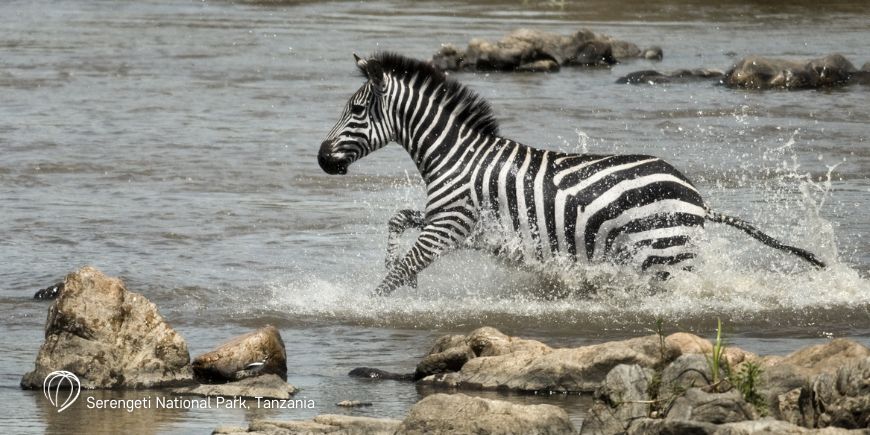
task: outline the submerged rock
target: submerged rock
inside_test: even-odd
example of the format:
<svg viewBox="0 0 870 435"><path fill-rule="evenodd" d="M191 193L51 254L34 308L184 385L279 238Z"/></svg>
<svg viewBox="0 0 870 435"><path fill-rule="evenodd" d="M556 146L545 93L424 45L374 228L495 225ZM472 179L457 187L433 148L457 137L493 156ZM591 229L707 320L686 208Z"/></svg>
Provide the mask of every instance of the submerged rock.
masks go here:
<svg viewBox="0 0 870 435"><path fill-rule="evenodd" d="M681 69L669 73L665 73L654 70L645 70L633 72L617 79L616 84L650 84L683 83L701 81L719 81L725 75L721 70L703 69Z"/></svg>
<svg viewBox="0 0 870 435"><path fill-rule="evenodd" d="M566 412L561 408L551 405L519 405L504 401L486 399L459 394L434 394L425 398L413 406L399 427L396 433L409 434L450 433L509 434L572 434L576 432Z"/></svg>
<svg viewBox="0 0 870 435"><path fill-rule="evenodd" d="M40 300L52 300L57 298L63 290L64 286L64 282L61 281L53 285L39 290L34 294L33 299Z"/></svg>
<svg viewBox="0 0 870 435"><path fill-rule="evenodd" d="M214 350L199 356L193 361L192 366L194 375L199 382L210 383L225 382L273 373L286 381L287 375L286 352L284 343L278 330L270 325L251 332L231 339Z"/></svg>
<svg viewBox="0 0 870 435"><path fill-rule="evenodd" d="M595 33L587 29L580 30L569 36L528 29L518 29L496 42L475 38L470 41L467 48L463 50L451 44L444 45L432 58L432 64L441 70L518 71L556 71L561 66L606 66L614 64L623 59L643 57L649 59L661 59L662 53L661 48L655 47L642 50L632 43L614 39L609 36Z"/></svg>
<svg viewBox="0 0 870 435"><path fill-rule="evenodd" d="M120 279L107 277L95 268L85 267L65 277L64 289L49 309L45 330L45 340L36 359L34 371L25 374L21 382L22 388L42 388L44 379L51 371L66 370L78 375L82 388L146 388L184 384L191 382L190 358L187 346L182 337L166 323L153 304L140 294L128 291Z"/></svg>
<svg viewBox="0 0 870 435"><path fill-rule="evenodd" d="M288 399L297 392L296 388L277 375L273 374L265 374L265 375L243 379L238 381L219 384L202 384L197 386L174 389L172 394L183 395L210 396L235 396L252 398L255 397L261 397L271 399Z"/></svg>
<svg viewBox="0 0 870 435"><path fill-rule="evenodd" d="M802 89L841 86L849 83L852 78L858 71L853 64L840 54L832 54L822 58L801 62L788 60L767 58L759 56L748 56L737 62L725 75L723 82L726 86L743 88L764 89L780 88L785 89Z"/></svg>

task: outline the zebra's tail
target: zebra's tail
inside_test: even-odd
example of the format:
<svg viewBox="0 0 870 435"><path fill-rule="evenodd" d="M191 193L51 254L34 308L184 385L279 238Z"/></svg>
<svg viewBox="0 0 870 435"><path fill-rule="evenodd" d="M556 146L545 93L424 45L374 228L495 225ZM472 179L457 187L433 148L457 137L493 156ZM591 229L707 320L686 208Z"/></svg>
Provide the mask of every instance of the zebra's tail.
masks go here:
<svg viewBox="0 0 870 435"><path fill-rule="evenodd" d="M751 224L741 219L715 212L707 208L705 218L710 221L718 223L723 223L739 229L768 246L791 253L803 259L819 268L825 268L826 264L817 258L815 254L800 248L784 244L770 236L764 233Z"/></svg>

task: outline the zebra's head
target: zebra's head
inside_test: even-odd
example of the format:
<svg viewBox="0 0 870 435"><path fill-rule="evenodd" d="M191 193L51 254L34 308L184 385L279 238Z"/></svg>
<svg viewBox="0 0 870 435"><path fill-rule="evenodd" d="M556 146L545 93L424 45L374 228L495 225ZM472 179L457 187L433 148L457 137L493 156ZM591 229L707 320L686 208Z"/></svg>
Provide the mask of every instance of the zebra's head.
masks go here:
<svg viewBox="0 0 870 435"><path fill-rule="evenodd" d="M325 172L331 174L345 174L349 165L390 142L392 136L384 110L383 98L385 85L385 77L383 67L377 59L362 59L354 54L357 66L367 78L366 82L349 100L339 120L329 134L326 140L322 142L318 155L318 163Z"/></svg>

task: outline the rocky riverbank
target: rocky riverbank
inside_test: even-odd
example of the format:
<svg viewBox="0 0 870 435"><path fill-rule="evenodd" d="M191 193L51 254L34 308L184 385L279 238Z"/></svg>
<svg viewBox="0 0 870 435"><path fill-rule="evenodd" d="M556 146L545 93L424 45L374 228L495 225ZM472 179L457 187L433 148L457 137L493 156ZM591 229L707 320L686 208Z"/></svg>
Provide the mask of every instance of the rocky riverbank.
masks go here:
<svg viewBox="0 0 870 435"><path fill-rule="evenodd" d="M715 434L787 433L867 433L870 428L870 348L843 338L800 349L787 356L762 356L687 333L658 334L574 348L554 348L540 341L506 335L492 327L482 327L463 335L446 335L438 338L416 366L414 373L394 374L374 369L355 369L351 374L413 382L443 391L420 400L402 420L323 415L304 421L255 421L246 427L220 427L215 433L508 433L657 434L682 433ZM141 295L128 291L121 280L108 277L90 266L68 275L47 314L45 341L36 359L35 369L22 377L21 388L41 388L46 375L58 369L75 373L84 389L172 388L172 394L185 395L290 398L297 390L287 383L286 348L278 330L270 326L234 338L191 361L185 340L162 319L155 305ZM472 396L481 389L536 394L593 394L595 401L581 427L576 427L560 407L552 405L524 405Z"/></svg>

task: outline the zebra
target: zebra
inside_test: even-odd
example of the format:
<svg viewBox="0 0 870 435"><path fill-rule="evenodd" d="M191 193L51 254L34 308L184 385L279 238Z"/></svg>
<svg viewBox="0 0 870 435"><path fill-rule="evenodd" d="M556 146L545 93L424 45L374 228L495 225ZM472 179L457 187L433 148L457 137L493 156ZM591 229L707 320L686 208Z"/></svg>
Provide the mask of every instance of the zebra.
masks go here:
<svg viewBox="0 0 870 435"><path fill-rule="evenodd" d="M580 263L611 262L650 272L665 272L659 276L666 280L668 268L679 267L690 269L697 252L695 241L707 220L738 228L768 246L794 254L821 269L826 265L811 252L781 243L744 220L714 212L705 203L693 182L661 158L645 155L573 154L534 148L500 136L498 124L488 103L467 87L450 78L430 64L389 52L380 52L367 59L354 55L355 62L366 81L347 103L341 116L318 151L318 164L327 174L346 174L349 165L395 140L412 158L426 186L427 200L425 210L401 210L390 219L387 258L388 273L373 293L386 296L403 285L415 285L417 274L446 252L464 246L486 244L481 232L493 226L507 238L484 247L525 264L545 264L553 260ZM412 247L403 256L397 256L397 236L411 227L421 230Z"/></svg>

